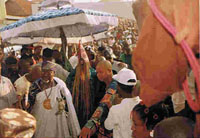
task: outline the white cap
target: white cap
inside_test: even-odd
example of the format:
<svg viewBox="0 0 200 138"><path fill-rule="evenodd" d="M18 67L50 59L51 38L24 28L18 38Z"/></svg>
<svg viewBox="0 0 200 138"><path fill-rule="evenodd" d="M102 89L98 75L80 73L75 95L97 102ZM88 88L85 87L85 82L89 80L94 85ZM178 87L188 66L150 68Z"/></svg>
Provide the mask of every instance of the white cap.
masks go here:
<svg viewBox="0 0 200 138"><path fill-rule="evenodd" d="M135 75L134 71L126 68L121 69L118 73L119 74L114 75L113 78L114 79L118 82L125 85L132 86L136 85L137 81L136 75Z"/></svg>

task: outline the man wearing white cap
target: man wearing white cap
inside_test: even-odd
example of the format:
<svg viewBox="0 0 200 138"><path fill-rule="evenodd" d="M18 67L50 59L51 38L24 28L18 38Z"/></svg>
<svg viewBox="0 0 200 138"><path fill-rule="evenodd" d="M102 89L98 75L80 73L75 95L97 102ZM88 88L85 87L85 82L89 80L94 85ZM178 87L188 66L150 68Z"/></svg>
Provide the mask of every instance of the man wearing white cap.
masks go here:
<svg viewBox="0 0 200 138"><path fill-rule="evenodd" d="M104 123L105 128L109 130L113 130L113 137L116 138L130 138L132 137L131 124L130 114L132 109L136 105L141 101L138 95L134 89L136 88L137 80L135 73L132 70L125 68L118 72L118 74L114 75L113 78L114 79L117 81L117 92L119 96L120 97L124 98L121 102L121 103L117 105L113 105L110 109L108 116Z"/></svg>
<svg viewBox="0 0 200 138"><path fill-rule="evenodd" d="M27 104L28 111L37 119L37 127L36 131L34 135L34 138L59 138L75 138L79 135L80 131L80 128L75 110L72 101L72 97L70 92L63 81L60 79L56 77L54 77L55 73L56 66L53 62L45 61L46 62L42 62L41 71L41 78L40 78L34 82L30 88L28 100L29 104Z"/></svg>

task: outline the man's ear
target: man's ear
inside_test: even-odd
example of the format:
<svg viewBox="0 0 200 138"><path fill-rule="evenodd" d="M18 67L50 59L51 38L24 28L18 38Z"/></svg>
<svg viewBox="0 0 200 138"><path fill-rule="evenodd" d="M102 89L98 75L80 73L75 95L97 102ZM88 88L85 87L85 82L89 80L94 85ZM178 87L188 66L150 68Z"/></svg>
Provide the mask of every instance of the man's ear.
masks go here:
<svg viewBox="0 0 200 138"><path fill-rule="evenodd" d="M107 70L109 74L112 73L112 69L107 69Z"/></svg>

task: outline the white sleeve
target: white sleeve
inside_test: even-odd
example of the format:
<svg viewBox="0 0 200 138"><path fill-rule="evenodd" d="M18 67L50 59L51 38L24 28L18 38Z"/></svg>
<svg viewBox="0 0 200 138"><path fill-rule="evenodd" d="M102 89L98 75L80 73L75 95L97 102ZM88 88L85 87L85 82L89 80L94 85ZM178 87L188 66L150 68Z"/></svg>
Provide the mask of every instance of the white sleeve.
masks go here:
<svg viewBox="0 0 200 138"><path fill-rule="evenodd" d="M115 121L115 115L113 111L113 109L115 108L111 107L106 120L105 119L104 125L106 129L110 130L114 129Z"/></svg>
<svg viewBox="0 0 200 138"><path fill-rule="evenodd" d="M8 80L8 83L10 91L8 94L8 102L10 107L12 107L12 105L18 101L16 92L14 87L10 80Z"/></svg>
<svg viewBox="0 0 200 138"><path fill-rule="evenodd" d="M69 72L62 67L63 66L57 65L56 72L55 73L55 77L58 77L59 78L65 82L69 74Z"/></svg>
<svg viewBox="0 0 200 138"><path fill-rule="evenodd" d="M80 133L80 127L77 117L74 106L72 101L72 97L71 94L66 86L66 85L61 89L64 94L65 94L67 102L68 110L69 111L68 115L69 119L67 119L71 122L69 122L71 126L73 137L77 137Z"/></svg>
<svg viewBox="0 0 200 138"><path fill-rule="evenodd" d="M17 95L23 96L25 94L29 92L29 87L30 89L31 83L29 81L25 81L24 78L26 76L22 76L24 77L21 77L15 81L14 85L15 85Z"/></svg>

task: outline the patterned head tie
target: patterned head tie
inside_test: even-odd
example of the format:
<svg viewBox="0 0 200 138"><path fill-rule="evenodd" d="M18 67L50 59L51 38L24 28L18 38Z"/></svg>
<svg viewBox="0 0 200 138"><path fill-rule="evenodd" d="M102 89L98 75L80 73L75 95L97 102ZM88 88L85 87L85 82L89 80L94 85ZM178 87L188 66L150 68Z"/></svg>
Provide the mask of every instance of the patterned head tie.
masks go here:
<svg viewBox="0 0 200 138"><path fill-rule="evenodd" d="M36 129L36 120L33 116L28 113L24 111L19 109L10 108L6 108L2 110L0 110L0 137L3 138L9 137L10 138L14 138L18 137L23 138L23 137L30 138L32 137Z"/></svg>

